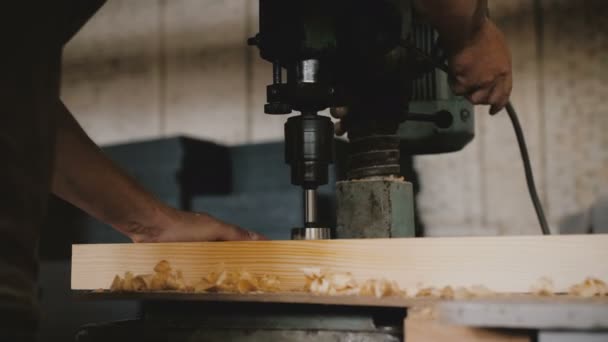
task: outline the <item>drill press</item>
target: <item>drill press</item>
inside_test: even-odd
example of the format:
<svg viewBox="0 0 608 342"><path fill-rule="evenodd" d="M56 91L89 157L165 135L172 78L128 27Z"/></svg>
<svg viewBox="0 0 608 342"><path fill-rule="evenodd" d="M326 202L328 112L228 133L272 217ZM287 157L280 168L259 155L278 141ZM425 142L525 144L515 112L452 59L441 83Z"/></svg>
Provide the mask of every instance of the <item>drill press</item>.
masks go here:
<svg viewBox="0 0 608 342"><path fill-rule="evenodd" d="M316 188L327 183L329 166L333 161L333 125L330 119L317 113L329 107L348 106L349 113L342 123L348 130L349 150L346 180L337 183L338 222L336 234L338 238L414 236L413 192L411 184L400 179L400 154L403 149L409 154L442 152L460 149L473 138L472 120L464 124L455 116L453 102L438 102L440 87L432 66L407 48L403 42L415 40L430 51L434 36L433 30L416 31L411 4L406 0L311 0L303 1L259 0L260 32L248 42L258 47L261 57L273 64L273 83L267 87L267 103L264 108L265 113L273 115L289 114L296 110L301 114L290 117L285 125L285 159L291 167L291 183L304 189L304 226L292 231L292 239L317 239L330 238L330 228L320 226L317 219ZM421 106L434 112L430 114L412 113L408 106L417 100L433 101L434 106Z"/></svg>
<svg viewBox="0 0 608 342"><path fill-rule="evenodd" d="M400 179L401 154L452 152L461 149L473 138L473 119L471 105L450 95L445 75L434 73L433 66L405 47L404 40L431 55L433 51L435 34L429 27L416 23L408 0L260 0L260 33L249 40L249 44L258 46L262 58L273 64L273 83L267 87L266 114L289 114L294 110L301 113L289 118L285 126L285 159L291 167L291 183L303 187L305 208L304 226L294 230L293 239L330 238L329 228L320 226L317 215L316 189L328 182L328 166L334 161L332 121L318 112L332 106L347 106L350 112L344 123L348 130L350 143L345 179L335 184L338 208L336 234L337 238L413 236L413 185ZM360 341L391 342L402 341L405 310L388 307L347 307L331 305L315 306L300 304L278 305L271 303L219 303L202 307L196 302L165 304L155 307L148 303L144 320L89 328L80 336L82 341L105 341L122 333L128 340L213 341Z"/></svg>

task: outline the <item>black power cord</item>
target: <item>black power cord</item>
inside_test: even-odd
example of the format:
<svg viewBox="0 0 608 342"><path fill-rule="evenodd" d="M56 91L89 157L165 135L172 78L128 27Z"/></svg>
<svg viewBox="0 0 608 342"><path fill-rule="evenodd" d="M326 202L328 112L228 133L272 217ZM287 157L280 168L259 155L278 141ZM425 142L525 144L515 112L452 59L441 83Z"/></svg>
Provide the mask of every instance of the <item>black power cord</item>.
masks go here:
<svg viewBox="0 0 608 342"><path fill-rule="evenodd" d="M517 112L511 102L509 101L505 107L513 127L517 140L524 168L528 191L536 213L541 229L543 235L549 235L551 234L536 187L533 173L526 143L522 128L518 118ZM436 60L423 51L414 46L413 44L408 41L402 41L401 45L405 48L415 53L420 57L429 61L438 69L443 71L450 75L449 66L440 60Z"/></svg>
<svg viewBox="0 0 608 342"><path fill-rule="evenodd" d="M528 190L537 215L541 230L544 235L549 235L551 234L544 212L542 205L539 198L535 184L533 173L526 143L521 125L514 107L510 101L509 101L505 107L514 129L519 147L524 167L525 174Z"/></svg>

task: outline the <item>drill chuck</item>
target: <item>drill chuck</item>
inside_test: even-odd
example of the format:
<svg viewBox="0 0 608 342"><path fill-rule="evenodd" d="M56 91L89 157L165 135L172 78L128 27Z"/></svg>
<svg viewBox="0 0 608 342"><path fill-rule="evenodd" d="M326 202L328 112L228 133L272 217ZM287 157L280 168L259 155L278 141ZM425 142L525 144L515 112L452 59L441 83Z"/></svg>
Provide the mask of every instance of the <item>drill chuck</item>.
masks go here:
<svg viewBox="0 0 608 342"><path fill-rule="evenodd" d="M315 113L304 113L301 115L292 117L288 119L285 125L285 157L286 161L291 167L291 180L292 184L301 186L305 189L315 189L321 185L327 184L328 180L328 166L332 163L334 158L333 145L333 123L328 117L320 116Z"/></svg>

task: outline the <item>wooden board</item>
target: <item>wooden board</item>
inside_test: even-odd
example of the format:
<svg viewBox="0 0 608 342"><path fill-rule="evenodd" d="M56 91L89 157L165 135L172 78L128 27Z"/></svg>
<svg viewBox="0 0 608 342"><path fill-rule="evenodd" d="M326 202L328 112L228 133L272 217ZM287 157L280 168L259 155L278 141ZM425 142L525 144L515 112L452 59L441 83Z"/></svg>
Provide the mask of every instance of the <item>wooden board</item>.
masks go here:
<svg viewBox="0 0 608 342"><path fill-rule="evenodd" d="M219 268L234 270L245 270L255 273L280 276L282 289L286 291L302 288L305 278L301 269L305 267L319 267L335 272L351 272L357 280L384 278L397 281L401 287L410 291L422 287L464 286L483 285L497 292L526 293L544 276L553 280L555 291L567 291L570 286L590 277L608 280L608 238L608 234L591 236L547 236L399 239L334 240L320 241L276 241L136 244L74 245L72 253L72 270L71 287L75 290L89 290L109 287L114 276L129 271L139 274L151 273L153 267L160 259L166 259L177 269L181 269L187 280L195 280Z"/></svg>

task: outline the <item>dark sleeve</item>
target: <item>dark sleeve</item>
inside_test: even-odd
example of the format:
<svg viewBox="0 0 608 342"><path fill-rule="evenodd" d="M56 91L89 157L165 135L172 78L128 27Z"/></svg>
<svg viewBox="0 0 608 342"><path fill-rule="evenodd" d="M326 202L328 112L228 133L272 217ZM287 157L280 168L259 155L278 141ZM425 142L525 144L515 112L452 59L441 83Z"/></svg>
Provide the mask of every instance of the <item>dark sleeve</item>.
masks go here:
<svg viewBox="0 0 608 342"><path fill-rule="evenodd" d="M7 1L0 4L0 39L3 49L0 57L0 299L0 341L22 340L14 336L24 336L33 332L38 320L36 285L38 267L37 250L41 224L45 215L51 179L55 130L53 110L57 104L59 92L59 72L61 47L56 40L56 18L52 1L41 1L35 6L26 1Z"/></svg>

